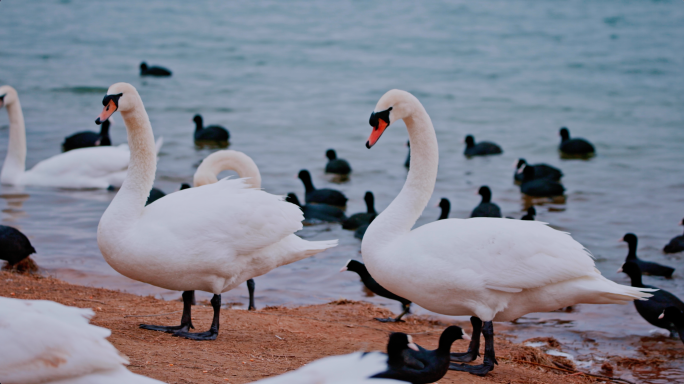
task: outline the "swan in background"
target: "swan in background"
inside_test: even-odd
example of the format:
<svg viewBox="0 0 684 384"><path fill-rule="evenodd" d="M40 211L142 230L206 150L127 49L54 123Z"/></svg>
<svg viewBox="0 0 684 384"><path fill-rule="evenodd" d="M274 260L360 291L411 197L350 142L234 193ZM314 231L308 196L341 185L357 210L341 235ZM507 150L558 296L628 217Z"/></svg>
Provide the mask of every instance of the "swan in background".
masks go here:
<svg viewBox="0 0 684 384"><path fill-rule="evenodd" d="M7 109L10 125L10 131L7 155L0 174L0 182L4 185L53 187L71 189L105 189L111 187L116 188L120 187L126 175L126 171L129 164L130 153L127 145L113 146L102 146L77 149L53 156L38 163L31 169L27 171L25 167L27 149L24 117L16 90L9 86L1 86L0 91L0 108L4 105ZM160 137L157 144L156 153L161 147L162 141Z"/></svg>
<svg viewBox="0 0 684 384"><path fill-rule="evenodd" d="M52 301L11 299L0 297L0 322L3 330L0 334L0 377L3 383L96 384L124 383L139 384L161 384L162 382L129 372L124 366L128 364L128 359L105 339L111 335L111 330L88 324L94 314L92 310L66 306Z"/></svg>
<svg viewBox="0 0 684 384"><path fill-rule="evenodd" d="M436 313L453 316L466 315L474 317L473 324L484 322L485 350L484 364L477 366L453 364L450 368L484 376L496 363L493 340L493 321L511 321L531 312L543 312L581 303L624 303L651 296L648 289L623 286L604 278L595 267L593 259L585 248L566 233L557 231L540 222L491 218L447 219L433 222L411 230L432 196L437 175L439 153L436 135L430 118L417 98L405 91L391 90L382 96L370 118L372 132L366 144L369 149L375 144L389 125L403 118L409 134L412 152L410 168L405 184L398 196L369 226L362 242L362 253L367 269L376 281L390 291ZM475 326L469 352L452 355L452 360L470 362L479 355L480 331Z"/></svg>
<svg viewBox="0 0 684 384"><path fill-rule="evenodd" d="M252 188L257 179L225 179L209 184L172 193L145 207L146 200L155 178L156 162L153 131L142 101L136 89L128 83L118 83L111 86L103 100L104 109L96 121L100 124L118 110L126 125L131 153L131 161L126 179L100 220L97 239L99 247L106 261L121 274L135 280L171 290L183 291L184 308L180 326L140 325L145 329L161 331L196 340L213 340L218 336L221 294L254 277L262 275L273 269L314 255L337 245L337 240L309 242L293 234L302 228L302 213L298 207L285 201L280 197ZM210 331L192 334L191 307L194 289L214 293L211 302L214 314ZM196 183L201 182L200 176L208 176L208 172L199 172L195 179Z"/></svg>

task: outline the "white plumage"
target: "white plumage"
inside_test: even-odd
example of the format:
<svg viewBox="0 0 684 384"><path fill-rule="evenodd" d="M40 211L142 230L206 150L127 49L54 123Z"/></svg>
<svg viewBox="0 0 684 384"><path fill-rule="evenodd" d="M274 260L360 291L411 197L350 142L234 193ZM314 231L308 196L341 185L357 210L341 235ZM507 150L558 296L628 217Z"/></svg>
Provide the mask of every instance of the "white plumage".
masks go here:
<svg viewBox="0 0 684 384"><path fill-rule="evenodd" d="M128 359L117 351L106 339L112 333L107 329L90 325L89 320L93 315L92 310L65 306L54 302L0 298L0 377L3 384L64 383L81 383L102 384L117 383L151 384L162 382L131 373L123 365L128 363Z"/></svg>
<svg viewBox="0 0 684 384"><path fill-rule="evenodd" d="M25 125L22 110L16 90L9 86L1 86L0 91L0 96L5 96L0 106L6 106L10 122L10 136L7 154L0 177L0 182L7 185L52 187L72 189L105 189L111 186L119 188L125 178L130 156L128 145L110 146L102 146L77 149L64 153L59 154L39 162L30 170L25 170L26 150L26 140ZM157 141L157 154L161 146L162 140Z"/></svg>
<svg viewBox="0 0 684 384"><path fill-rule="evenodd" d="M402 381L387 379L371 379L370 377L388 369L386 353L374 352L367 353L358 352L350 354L323 358L310 363L294 371L277 376L257 381L253 384L377 384L406 383Z"/></svg>

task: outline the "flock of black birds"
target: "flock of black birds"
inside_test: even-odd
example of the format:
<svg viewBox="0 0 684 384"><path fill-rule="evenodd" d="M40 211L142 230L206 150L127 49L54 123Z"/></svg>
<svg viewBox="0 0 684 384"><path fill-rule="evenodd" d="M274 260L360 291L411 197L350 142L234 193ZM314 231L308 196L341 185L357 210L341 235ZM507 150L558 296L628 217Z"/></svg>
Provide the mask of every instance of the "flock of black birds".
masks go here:
<svg viewBox="0 0 684 384"><path fill-rule="evenodd" d="M450 326L442 333L437 350L429 351L414 344L407 334L393 332L388 341L388 370L374 377L393 378L416 383L429 383L439 380L447 372L451 361L466 360L478 351L470 350L464 354L450 354L451 344L457 339L468 338L460 327ZM657 289L651 298L634 302L637 312L652 325L669 330L672 337L679 336L684 343L684 303L673 294L653 286L642 284L642 274L672 278L674 268L643 260L636 256L637 236L629 232L621 239L630 246L625 262L619 271L628 275L632 286ZM297 174L305 189L303 206L294 192L288 193L285 200L300 207L304 216L304 224L339 223L343 229L355 231L354 237L362 239L367 228L379 213L375 209L373 192L367 191L364 196L367 210L347 217L344 210L348 199L342 192L329 188L315 189L309 170L303 169ZM546 164L529 164L522 157L517 164L514 179L523 194L536 198L562 196L565 190L560 181L563 175L561 170ZM0 225L0 259L7 262L3 269L21 271L34 271L38 269L29 256L36 251L26 236L14 227ZM366 288L375 294L401 303L402 312L394 318L376 318L383 322L397 322L410 312L411 301L394 294L375 282L363 263L350 259L341 270L356 272ZM61 145L64 151L87 147L112 145L109 135L110 121L102 123L100 132L84 131L68 136ZM194 139L196 145L210 144L214 146L227 147L230 139L230 132L222 126L214 125L204 126L202 116L198 114L192 119L195 124ZM595 155L595 148L589 141L579 138L570 138L569 130L563 126L560 130L561 142L558 148L562 157L587 159ZM483 199L472 211L470 217L503 217L500 207L492 202L492 190L485 185L480 187L478 193ZM504 152L499 145L487 141L475 142L473 135L466 135L464 153L466 157L497 155ZM335 149L327 149L325 172L347 180L352 171L349 162L338 157ZM171 76L171 71L161 67L149 67L144 61L140 66L140 76ZM684 252L684 234L672 239L662 250L666 253ZM442 198L439 203L441 213L437 220L448 219L451 205L448 199ZM249 309L254 310L254 279L247 280L249 295ZM147 200L147 204L165 196L163 191L153 187ZM536 210L531 205L521 220L535 220ZM481 324L473 323L473 335L478 339L483 330ZM410 146L404 167L410 167ZM185 182L180 189L191 188Z"/></svg>

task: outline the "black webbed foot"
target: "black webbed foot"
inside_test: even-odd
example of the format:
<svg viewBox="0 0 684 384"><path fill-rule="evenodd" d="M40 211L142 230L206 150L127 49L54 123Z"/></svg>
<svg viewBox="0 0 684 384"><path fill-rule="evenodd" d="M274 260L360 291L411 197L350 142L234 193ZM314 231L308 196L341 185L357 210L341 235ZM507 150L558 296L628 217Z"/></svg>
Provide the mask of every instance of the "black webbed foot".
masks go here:
<svg viewBox="0 0 684 384"><path fill-rule="evenodd" d="M215 340L218 334L218 330L216 330L212 327L209 331L196 333L192 333L185 331L178 331L173 333L173 336L182 337L188 339L199 341L210 340Z"/></svg>
<svg viewBox="0 0 684 384"><path fill-rule="evenodd" d="M168 333L183 332L188 332L190 328L194 329L194 327L190 324L181 325L177 326L164 326L144 324L140 324L139 327L143 329L164 332Z"/></svg>
<svg viewBox="0 0 684 384"><path fill-rule="evenodd" d="M376 320L384 323L393 322L403 322L405 321L397 318L396 319L394 318L389 317L387 318L373 318Z"/></svg>
<svg viewBox="0 0 684 384"><path fill-rule="evenodd" d="M452 363L449 365L449 369L452 370L467 372L476 375L481 376L485 375L493 369L494 365L493 363L477 365L458 364Z"/></svg>

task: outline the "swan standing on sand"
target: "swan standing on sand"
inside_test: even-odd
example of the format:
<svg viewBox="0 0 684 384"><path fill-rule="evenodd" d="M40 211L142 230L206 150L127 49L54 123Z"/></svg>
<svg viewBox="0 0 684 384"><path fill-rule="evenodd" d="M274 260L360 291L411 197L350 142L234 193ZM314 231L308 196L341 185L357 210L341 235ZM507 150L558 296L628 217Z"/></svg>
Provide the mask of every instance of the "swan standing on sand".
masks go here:
<svg viewBox="0 0 684 384"><path fill-rule="evenodd" d="M120 383L143 384L162 384L162 382L129 372L124 366L128 363L128 359L117 351L106 339L111 334L110 330L89 324L89 320L94 314L92 310L65 306L52 301L11 299L0 297L0 323L2 327L0 334L0 377L3 383L90 384L109 384Z"/></svg>
<svg viewBox="0 0 684 384"><path fill-rule="evenodd" d="M117 271L127 277L166 289L183 291L184 308L180 326L140 325L145 329L169 332L175 335L197 340L214 340L218 335L221 294L254 277L262 275L277 267L303 259L335 246L337 241L306 241L292 234L302 228L302 214L299 208L286 202L280 197L250 187L250 181L243 179L224 179L215 183L179 191L166 196L145 207L146 200L154 181L156 166L154 139L151 125L140 96L134 87L126 83L118 83L111 86L103 100L104 109L95 123L105 121L117 110L121 113L127 129L131 158L128 174L121 188L101 218L98 229L98 245L106 261ZM213 293L212 304L214 315L210 330L202 333L188 333L193 326L191 319L191 305L194 289Z"/></svg>
<svg viewBox="0 0 684 384"><path fill-rule="evenodd" d="M124 145L116 146L104 146L76 149L57 155L39 162L31 169L26 171L25 167L27 148L24 118L16 89L9 86L1 86L0 91L0 107L6 106L10 123L10 131L7 155L0 174L0 182L5 185L54 187L70 189L105 189L111 187L120 187L126 175L130 154L128 146ZM161 145L161 138L157 145L157 153Z"/></svg>
<svg viewBox="0 0 684 384"><path fill-rule="evenodd" d="M581 303L624 303L650 296L647 289L622 286L604 278L595 267L593 260L585 248L566 233L557 231L540 222L490 218L452 219L439 220L411 230L432 196L438 170L438 148L436 135L429 116L418 99L406 91L392 90L382 96L369 120L373 130L365 146L371 148L391 123L403 119L408 129L412 152L410 168L404 187L391 204L370 225L362 242L363 259L373 278L388 290L431 311L446 315L470 315L475 326L484 321L485 351L484 364L477 366L451 364L454 369L484 376L496 363L493 340L493 321L510 321L531 312L543 312ZM453 360L470 362L478 356L480 336L478 327L474 327L469 353L451 355Z"/></svg>

